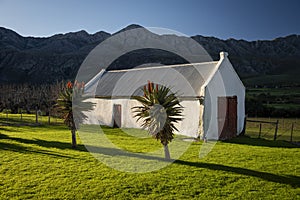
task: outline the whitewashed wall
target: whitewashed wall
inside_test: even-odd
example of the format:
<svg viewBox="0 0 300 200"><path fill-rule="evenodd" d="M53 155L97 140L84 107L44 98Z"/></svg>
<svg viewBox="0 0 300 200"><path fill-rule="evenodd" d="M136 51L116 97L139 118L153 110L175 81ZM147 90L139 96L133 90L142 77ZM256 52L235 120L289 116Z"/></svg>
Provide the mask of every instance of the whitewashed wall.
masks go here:
<svg viewBox="0 0 300 200"><path fill-rule="evenodd" d="M205 90L204 109L203 121L204 123L204 130L208 139L218 139L218 96L237 96L238 105L237 106L237 134L241 133L243 129L244 124L245 110L244 104L245 100L245 89L239 78L233 68L229 60L226 58L222 60L222 61L217 71L212 78L206 86Z"/></svg>
<svg viewBox="0 0 300 200"><path fill-rule="evenodd" d="M197 100L185 100L181 102L181 104L184 108L183 113L183 118L184 118L182 122L177 125L179 132L176 134L184 135L192 137L196 137L195 138L199 136L199 126L199 122L201 110L200 102Z"/></svg>
<svg viewBox="0 0 300 200"><path fill-rule="evenodd" d="M84 113L89 117L85 122L87 124L98 124L102 125L113 126L113 104L121 104L122 114L121 123L123 128L140 128L141 122L137 123L135 118L133 118L132 107L140 105L136 100L122 99L98 99L96 98L87 100L96 103L96 106L93 111L88 112ZM199 124L200 112L201 112L200 108L200 104L198 100L185 100L180 103L184 107L183 114L183 121L177 124L178 131L176 134L184 135L192 137L197 137L199 134Z"/></svg>

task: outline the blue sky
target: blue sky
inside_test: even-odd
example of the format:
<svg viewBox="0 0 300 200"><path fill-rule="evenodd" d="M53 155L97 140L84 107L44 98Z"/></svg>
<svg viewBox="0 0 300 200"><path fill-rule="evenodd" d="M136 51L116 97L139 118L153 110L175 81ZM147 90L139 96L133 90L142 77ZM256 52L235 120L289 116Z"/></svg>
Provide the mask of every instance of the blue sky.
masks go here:
<svg viewBox="0 0 300 200"><path fill-rule="evenodd" d="M212 36L224 39L232 38L249 40L266 39L270 39L291 34L300 34L300 0L187 0L84 0L0 0L0 26L12 29L24 36L48 36L59 33L73 32L80 30L85 30L90 33L94 33L102 30L111 33L113 33L132 23L139 24L145 27L159 27L172 29L191 36L199 34L206 36Z"/></svg>

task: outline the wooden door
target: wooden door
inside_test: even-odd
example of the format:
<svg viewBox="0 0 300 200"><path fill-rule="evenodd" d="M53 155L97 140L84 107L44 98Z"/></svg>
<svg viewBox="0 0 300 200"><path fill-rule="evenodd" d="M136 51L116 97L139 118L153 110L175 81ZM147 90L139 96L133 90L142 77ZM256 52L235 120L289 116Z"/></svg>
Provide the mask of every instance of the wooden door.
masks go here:
<svg viewBox="0 0 300 200"><path fill-rule="evenodd" d="M232 96L234 97L218 97L218 124L219 138L220 140L224 140L229 139L236 136L237 130L237 96Z"/></svg>
<svg viewBox="0 0 300 200"><path fill-rule="evenodd" d="M113 107L113 116L114 122L113 127L116 128L121 128L121 115L122 117L121 109L121 105L119 104L114 104Z"/></svg>
<svg viewBox="0 0 300 200"><path fill-rule="evenodd" d="M229 138L235 137L237 133L237 96L233 96L233 97L228 98L228 123L229 135L230 133Z"/></svg>

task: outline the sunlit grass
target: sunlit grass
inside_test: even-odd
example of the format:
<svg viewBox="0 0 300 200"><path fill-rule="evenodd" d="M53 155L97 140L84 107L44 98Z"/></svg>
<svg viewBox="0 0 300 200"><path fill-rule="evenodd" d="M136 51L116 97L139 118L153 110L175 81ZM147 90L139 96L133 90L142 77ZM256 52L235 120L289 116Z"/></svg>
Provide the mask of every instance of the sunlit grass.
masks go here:
<svg viewBox="0 0 300 200"><path fill-rule="evenodd" d="M132 173L120 172L108 167L93 157L80 142L77 149L71 149L71 132L61 123L50 125L44 124L37 126L0 125L0 199L45 199L49 198L58 199L187 199L193 198L198 199L298 199L300 194L300 150L296 146L283 141L274 141L242 137L236 138L230 142L218 142L211 152L204 159L199 159L199 151L203 142L194 142L183 156L175 162L160 170L147 173ZM140 133L136 130L128 129L123 130L102 127L107 136L118 146L132 152L148 152L161 146L160 142L150 138L135 138L133 134L140 134L146 137L147 133ZM4 122L1 117L0 123Z"/></svg>

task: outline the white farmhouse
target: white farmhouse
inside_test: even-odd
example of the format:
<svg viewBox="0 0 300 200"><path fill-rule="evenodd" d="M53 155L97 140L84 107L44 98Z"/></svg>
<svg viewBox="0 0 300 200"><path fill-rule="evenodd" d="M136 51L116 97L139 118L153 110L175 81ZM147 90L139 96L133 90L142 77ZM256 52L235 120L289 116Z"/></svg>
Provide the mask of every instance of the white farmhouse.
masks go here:
<svg viewBox="0 0 300 200"><path fill-rule="evenodd" d="M244 127L245 109L245 88L238 76L229 60L227 52L220 52L220 61L175 65L138 68L123 70L115 70L107 71L103 70L99 73L86 84L86 91L94 96L91 100L96 103L96 107L92 112L88 113L87 123L128 128L140 128L140 126L133 117L132 108L140 103L130 97L143 94L141 89L148 81L169 87L176 93L184 109L184 120L177 125L179 132L175 134L185 135L191 137L199 137L210 139L227 139L235 136L241 133Z"/></svg>

